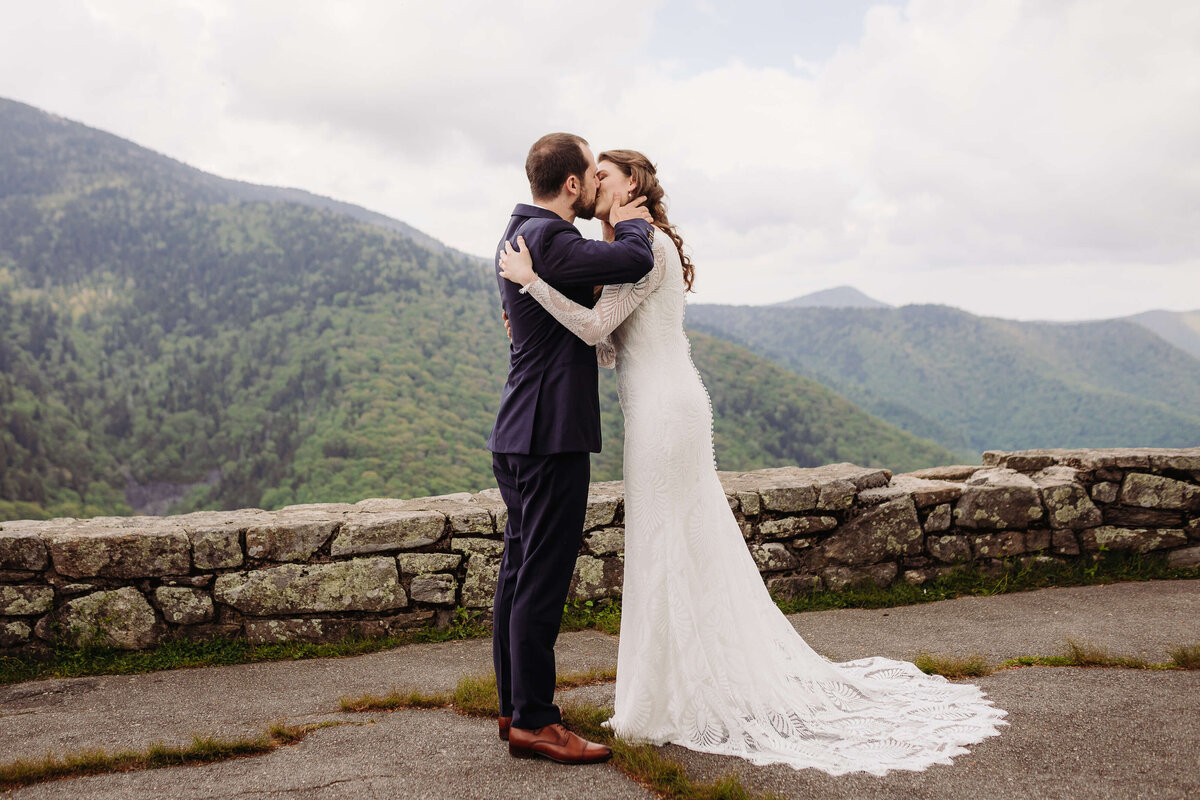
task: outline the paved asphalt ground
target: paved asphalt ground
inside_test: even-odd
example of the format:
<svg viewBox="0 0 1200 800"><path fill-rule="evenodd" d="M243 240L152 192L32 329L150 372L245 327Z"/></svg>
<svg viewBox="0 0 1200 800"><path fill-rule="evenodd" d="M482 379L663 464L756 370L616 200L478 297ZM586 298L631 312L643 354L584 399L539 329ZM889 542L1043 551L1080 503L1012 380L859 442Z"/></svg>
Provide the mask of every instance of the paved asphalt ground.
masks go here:
<svg viewBox="0 0 1200 800"><path fill-rule="evenodd" d="M464 676L490 672L490 642L477 640L406 647L359 657L202 668L145 674L41 681L0 687L0 762L94 749L143 748L153 742L188 744L195 733L226 737L257 735L267 724L344 720L352 723L314 731L300 743L259 756L194 767L161 769L56 781L13 791L14 798L507 798L648 798L654 796L611 765L573 767L510 758L495 734L495 723L442 710L349 714L337 711L339 698L400 689L449 690ZM790 798L1200 798L1200 672L1062 668L1007 669L974 681L1008 714L1009 726L948 766L938 764L923 772L832 777L814 770L764 767L669 746L662 750L700 780L736 772L750 790ZM1163 663L1172 645L1200 643L1200 581L1168 581L1056 589L880 610L841 610L794 615L791 621L816 650L838 661L873 655L910 659L919 653L981 655L993 664L1018 655L1058 655L1067 638ZM615 665L617 639L587 630L561 636L558 651L560 673ZM560 698L612 703L611 684L562 692Z"/></svg>

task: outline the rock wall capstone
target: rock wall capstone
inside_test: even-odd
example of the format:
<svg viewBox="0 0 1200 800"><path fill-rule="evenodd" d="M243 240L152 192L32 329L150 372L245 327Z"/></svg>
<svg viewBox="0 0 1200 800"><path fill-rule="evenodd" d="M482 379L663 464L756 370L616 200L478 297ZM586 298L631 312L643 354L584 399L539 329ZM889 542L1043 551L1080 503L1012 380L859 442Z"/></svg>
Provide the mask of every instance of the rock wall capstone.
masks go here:
<svg viewBox="0 0 1200 800"><path fill-rule="evenodd" d="M163 517L112 517L0 522L0 654L25 654L43 650L56 640L79 644L97 640L128 650L146 648L168 639L239 638L255 643L337 640L351 634L371 636L449 622L456 608L490 613L508 516L496 490L406 500L372 499L353 504L304 504L270 512L254 509ZM1200 447L1184 450L1047 450L984 453L983 465L940 467L902 475L843 463L811 469L789 467L720 475L730 508L769 590L783 596L866 583L884 587L898 581L917 585L957 570L998 572L1009 559L1025 564L1091 559L1102 551L1163 552L1174 567L1200 567ZM570 595L576 601L620 597L624 561L623 485L593 483Z"/></svg>

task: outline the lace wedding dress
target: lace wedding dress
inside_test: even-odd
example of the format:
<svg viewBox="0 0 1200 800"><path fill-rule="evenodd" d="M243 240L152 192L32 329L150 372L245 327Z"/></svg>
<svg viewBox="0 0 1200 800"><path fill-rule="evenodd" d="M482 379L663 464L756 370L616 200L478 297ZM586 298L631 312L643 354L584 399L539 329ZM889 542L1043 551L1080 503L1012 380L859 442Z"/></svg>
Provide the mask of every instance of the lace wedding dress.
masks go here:
<svg viewBox="0 0 1200 800"><path fill-rule="evenodd" d="M923 674L913 664L876 657L835 664L812 650L771 600L719 483L714 463L711 402L692 361L684 328L684 288L680 258L669 237L657 235L653 244L655 266L640 283L605 287L594 310L577 305L539 279L525 289L566 327L597 348L602 365L615 364L624 419L625 565L615 710L608 725L623 738L660 744L670 742L703 752L740 756L754 763L813 767L835 775L853 771L920 770L966 752L965 746L997 734L1006 712L994 708L977 687Z"/></svg>

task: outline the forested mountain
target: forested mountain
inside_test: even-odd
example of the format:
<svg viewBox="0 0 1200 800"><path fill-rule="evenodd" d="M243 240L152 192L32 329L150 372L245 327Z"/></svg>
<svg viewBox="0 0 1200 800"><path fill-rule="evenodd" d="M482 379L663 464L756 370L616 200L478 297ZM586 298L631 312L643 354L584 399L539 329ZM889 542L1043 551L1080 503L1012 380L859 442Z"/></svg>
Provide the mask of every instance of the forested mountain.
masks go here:
<svg viewBox="0 0 1200 800"><path fill-rule="evenodd" d="M885 466L896 471L910 471L925 465L953 463L954 455L946 449L879 420L817 382L777 366L739 346L690 330L693 359L708 389L714 413L714 444L718 465L725 471L789 465L810 466L846 461L859 464ZM592 459L598 474L617 476L621 467L623 429L613 372L604 370L601 382L602 407L615 412L603 414L605 451Z"/></svg>
<svg viewBox="0 0 1200 800"><path fill-rule="evenodd" d="M867 410L911 432L968 455L992 448L1144 446L1182 447L1200 444L1200 361L1141 327L1121 320L1081 323L1030 323L978 317L944 306L908 306L897 309L763 308L703 305L689 308L689 322L694 328L737 342L789 369L816 378Z"/></svg>
<svg viewBox="0 0 1200 800"><path fill-rule="evenodd" d="M493 484L484 445L503 382L506 350L493 275L483 260L452 251L399 222L322 197L219 179L115 137L11 101L0 100L0 517L121 513L179 490L173 510L259 506L476 490ZM779 368L739 347L697 336L693 354L714 398L718 458L726 470L843 460L906 469L953 460L950 453L867 415L827 389ZM596 459L595 480L619 478L619 415L611 375L605 385L606 452Z"/></svg>
<svg viewBox="0 0 1200 800"><path fill-rule="evenodd" d="M1147 329L1196 358L1200 360L1200 310L1181 312L1176 312L1161 310L1152 310L1124 318Z"/></svg>

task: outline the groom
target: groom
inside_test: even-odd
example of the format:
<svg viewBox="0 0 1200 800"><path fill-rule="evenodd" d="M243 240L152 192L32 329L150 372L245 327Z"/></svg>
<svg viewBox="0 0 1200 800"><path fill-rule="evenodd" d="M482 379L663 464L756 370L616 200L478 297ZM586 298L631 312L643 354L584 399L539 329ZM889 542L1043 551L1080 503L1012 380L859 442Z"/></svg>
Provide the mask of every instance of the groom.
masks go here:
<svg viewBox="0 0 1200 800"><path fill-rule="evenodd" d="M590 476L589 453L601 451L596 351L564 328L517 284L498 278L503 307L511 327L510 366L488 448L493 454L493 471L509 514L495 598L493 650L500 705L499 733L514 757L545 757L564 763L591 763L608 759L609 748L585 740L565 728L553 698L556 679L554 647L582 535ZM594 285L637 282L652 268L649 216L638 200L624 207L615 204L609 219L616 232L612 243L584 239L572 222L593 217L598 193L596 161L585 140L569 133L551 133L538 140L530 149L525 165L534 204L517 204L497 250L497 261L506 241L516 244L518 235L523 236L539 276L578 304L594 306Z"/></svg>

